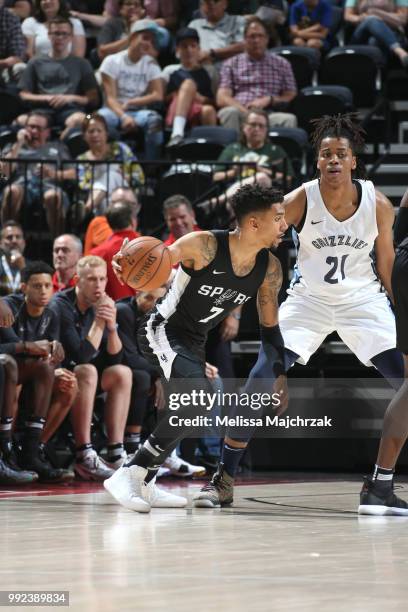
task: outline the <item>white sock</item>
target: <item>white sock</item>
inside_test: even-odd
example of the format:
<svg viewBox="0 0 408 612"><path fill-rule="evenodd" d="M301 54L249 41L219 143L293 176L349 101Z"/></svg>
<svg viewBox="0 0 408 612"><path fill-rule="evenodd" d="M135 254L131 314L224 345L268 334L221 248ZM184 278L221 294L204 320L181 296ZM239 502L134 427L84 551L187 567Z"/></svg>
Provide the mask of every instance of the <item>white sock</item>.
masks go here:
<svg viewBox="0 0 408 612"><path fill-rule="evenodd" d="M173 124L173 128L172 132L171 137L180 136L184 136L184 130L186 123L186 118L182 116L175 116Z"/></svg>

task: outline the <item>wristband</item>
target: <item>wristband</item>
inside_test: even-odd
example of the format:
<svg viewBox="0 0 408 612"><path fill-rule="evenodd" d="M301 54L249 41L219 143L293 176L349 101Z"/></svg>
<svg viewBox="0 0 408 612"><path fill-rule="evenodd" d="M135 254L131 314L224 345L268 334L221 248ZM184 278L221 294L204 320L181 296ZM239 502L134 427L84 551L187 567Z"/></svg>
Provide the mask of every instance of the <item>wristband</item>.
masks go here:
<svg viewBox="0 0 408 612"><path fill-rule="evenodd" d="M267 327L260 325L260 334L262 345L268 360L271 364L274 376L277 378L281 375L286 375L284 363L285 350L283 338L279 326Z"/></svg>

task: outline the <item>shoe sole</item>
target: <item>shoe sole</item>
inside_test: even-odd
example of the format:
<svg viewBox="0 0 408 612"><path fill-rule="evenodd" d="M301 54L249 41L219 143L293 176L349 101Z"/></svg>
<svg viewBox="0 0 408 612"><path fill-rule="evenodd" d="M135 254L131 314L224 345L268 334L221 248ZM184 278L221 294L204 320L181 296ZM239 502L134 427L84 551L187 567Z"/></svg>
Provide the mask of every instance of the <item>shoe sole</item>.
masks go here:
<svg viewBox="0 0 408 612"><path fill-rule="evenodd" d="M100 475L99 476L88 472L88 471L83 470L79 467L75 465L74 471L77 476L81 479L87 481L102 482L110 478L113 474L108 475L104 476Z"/></svg>
<svg viewBox="0 0 408 612"><path fill-rule="evenodd" d="M358 508L358 514L362 514L376 516L408 516L408 509L399 508L383 506L379 505L362 505L360 504Z"/></svg>
<svg viewBox="0 0 408 612"><path fill-rule="evenodd" d="M144 502L145 506L141 505L140 507L136 507L127 499L123 498L114 491L114 483L109 482L110 479L106 479L103 483L105 489L115 500L119 504L127 509L140 513L149 513L152 507L146 502Z"/></svg>
<svg viewBox="0 0 408 612"><path fill-rule="evenodd" d="M233 504L233 500L225 502L221 502L217 504L214 504L211 500L207 499L199 499L197 500L193 500L193 507L210 508L217 508L221 507L230 506Z"/></svg>
<svg viewBox="0 0 408 612"><path fill-rule="evenodd" d="M186 472L182 473L178 471L174 471L169 468L168 468L170 472L170 475L177 477L188 478L198 478L203 477L207 475L206 469L203 469L198 471L190 472Z"/></svg>

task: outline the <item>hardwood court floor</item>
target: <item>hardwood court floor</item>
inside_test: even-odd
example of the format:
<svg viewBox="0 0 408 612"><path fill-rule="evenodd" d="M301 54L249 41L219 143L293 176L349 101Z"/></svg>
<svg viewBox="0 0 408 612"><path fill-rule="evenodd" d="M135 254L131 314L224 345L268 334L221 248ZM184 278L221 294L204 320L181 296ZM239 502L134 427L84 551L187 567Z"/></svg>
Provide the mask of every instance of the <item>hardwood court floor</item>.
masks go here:
<svg viewBox="0 0 408 612"><path fill-rule="evenodd" d="M39 486L21 491L0 489L1 521L0 589L47 590L70 590L70 610L89 612L165 611L174 612L228 611L383 612L407 610L408 596L408 518L357 517L356 510L361 483L355 479L318 478L313 481L309 482L258 478L237 487L235 505L229 509L154 510L148 515L140 515L119 507L99 485L78 485L49 488ZM179 484L164 480L160 483L190 497L200 483ZM408 486L404 484L398 492L408 500Z"/></svg>

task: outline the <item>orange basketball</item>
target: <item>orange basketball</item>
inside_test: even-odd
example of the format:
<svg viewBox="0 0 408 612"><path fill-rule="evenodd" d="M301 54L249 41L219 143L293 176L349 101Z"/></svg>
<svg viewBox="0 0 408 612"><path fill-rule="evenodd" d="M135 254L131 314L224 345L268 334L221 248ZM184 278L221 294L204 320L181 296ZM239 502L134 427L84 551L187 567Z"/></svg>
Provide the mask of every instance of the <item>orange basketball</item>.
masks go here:
<svg viewBox="0 0 408 612"><path fill-rule="evenodd" d="M168 280L172 267L170 252L163 242L153 237L145 236L141 236L128 243L122 250L123 256L121 262L122 274L124 282L132 288L142 291L149 291L160 287Z"/></svg>

